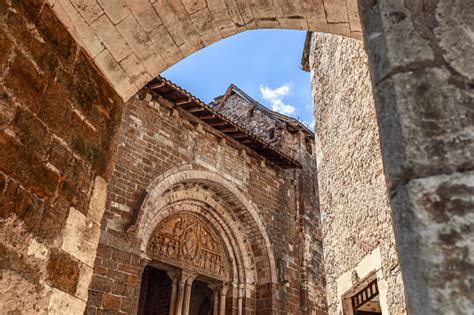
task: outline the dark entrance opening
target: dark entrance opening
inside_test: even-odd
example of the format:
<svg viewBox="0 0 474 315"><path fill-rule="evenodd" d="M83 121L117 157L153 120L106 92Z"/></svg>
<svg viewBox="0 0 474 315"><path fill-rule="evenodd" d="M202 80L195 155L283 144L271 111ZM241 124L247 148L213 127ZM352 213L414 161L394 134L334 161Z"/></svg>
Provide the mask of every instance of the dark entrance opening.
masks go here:
<svg viewBox="0 0 474 315"><path fill-rule="evenodd" d="M196 280L193 284L191 293L190 308L189 315L212 315L212 290L209 288L207 283L200 281Z"/></svg>
<svg viewBox="0 0 474 315"><path fill-rule="evenodd" d="M168 315L169 313L171 293L171 280L165 271L150 266L146 266L143 273L140 294L138 312L139 315Z"/></svg>

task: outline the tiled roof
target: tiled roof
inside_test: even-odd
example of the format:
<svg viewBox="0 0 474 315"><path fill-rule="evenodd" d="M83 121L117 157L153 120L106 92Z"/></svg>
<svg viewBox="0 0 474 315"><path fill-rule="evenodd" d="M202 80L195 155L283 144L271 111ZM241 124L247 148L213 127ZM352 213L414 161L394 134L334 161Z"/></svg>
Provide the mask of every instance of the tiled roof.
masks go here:
<svg viewBox="0 0 474 315"><path fill-rule="evenodd" d="M290 156L261 139L230 120L219 112L179 86L161 76L158 76L147 84L147 88L164 98L203 121L209 125L259 154L275 164L283 168L301 168L301 164Z"/></svg>

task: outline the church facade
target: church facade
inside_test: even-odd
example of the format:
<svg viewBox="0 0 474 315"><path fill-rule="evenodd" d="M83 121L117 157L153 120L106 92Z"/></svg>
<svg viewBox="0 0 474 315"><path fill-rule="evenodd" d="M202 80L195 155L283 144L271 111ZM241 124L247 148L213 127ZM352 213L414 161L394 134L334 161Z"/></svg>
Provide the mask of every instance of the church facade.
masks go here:
<svg viewBox="0 0 474 315"><path fill-rule="evenodd" d="M95 314L104 311L146 314L268 314L277 312L291 314L325 311L321 232L320 228L314 158L314 134L298 121L270 111L232 85L223 97L208 105L164 78L158 77L127 103L121 125L114 169L109 186L106 209L90 287L86 313Z"/></svg>

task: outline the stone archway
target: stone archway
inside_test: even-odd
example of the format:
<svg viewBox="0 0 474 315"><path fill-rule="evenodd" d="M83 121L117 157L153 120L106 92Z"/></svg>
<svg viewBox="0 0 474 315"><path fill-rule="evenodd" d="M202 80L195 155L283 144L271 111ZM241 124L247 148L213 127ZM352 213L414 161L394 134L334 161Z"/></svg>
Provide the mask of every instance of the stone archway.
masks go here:
<svg viewBox="0 0 474 315"><path fill-rule="evenodd" d="M136 225L130 227L130 231L140 234L142 239L141 250L145 252L148 242L157 224L174 212L179 211L192 210L207 219L223 238L223 242L229 250L227 252L233 262L231 283L233 284L230 295L237 300L233 306L236 310L242 305L246 305L247 310L256 310L255 294L271 297L270 292L275 289L277 283L275 261L270 243L257 208L237 189L235 184L212 172L199 170L192 170L192 167L182 166L165 173L149 185L149 195L144 204ZM255 261L259 261L259 268L255 266ZM260 248L256 253L253 248Z"/></svg>
<svg viewBox="0 0 474 315"><path fill-rule="evenodd" d="M147 0L135 1L122 0L112 2L104 1L75 1L56 1L53 5L53 9L72 35L86 50L120 95L126 100L153 78L174 64L198 50L222 39L246 30L266 28L295 29L333 33L361 39L362 35L356 0L319 0L315 1L299 0L259 1L227 0L174 1L160 0L155 2Z"/></svg>
<svg viewBox="0 0 474 315"><path fill-rule="evenodd" d="M228 252L232 252L232 248L226 248L226 245L214 229L211 222L206 222L205 218L196 213L200 205L184 203L184 204L170 206L172 214L166 217L158 223L148 241L146 254L151 258L151 263L164 265L171 269L168 273L172 281L169 304L170 314L190 314L190 308L193 297L193 284L198 280L215 293L209 296L213 305L213 309L220 311L213 314L224 314L227 308L236 309L240 314L242 310L237 298L227 299L227 293L235 294L230 288L231 273L237 271L229 266L235 264L235 260L229 259ZM233 305L226 305L228 299Z"/></svg>

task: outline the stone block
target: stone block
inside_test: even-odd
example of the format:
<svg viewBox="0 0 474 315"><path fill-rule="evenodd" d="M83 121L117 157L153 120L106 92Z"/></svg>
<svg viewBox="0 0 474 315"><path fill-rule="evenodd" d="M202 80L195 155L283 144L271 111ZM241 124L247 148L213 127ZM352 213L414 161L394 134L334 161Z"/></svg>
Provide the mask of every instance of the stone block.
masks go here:
<svg viewBox="0 0 474 315"><path fill-rule="evenodd" d="M40 158L23 146L18 143L12 138L5 134L0 134L0 143L2 143L2 150L0 150L0 170L6 174L19 181L29 191L37 195L38 197L47 199L52 198L56 190L59 180L59 176L55 173L46 167L45 163Z"/></svg>
<svg viewBox="0 0 474 315"><path fill-rule="evenodd" d="M88 23L89 24L93 23L99 16L103 15L104 12L97 2L98 1L92 0L71 0L71 2L77 10L84 18Z"/></svg>
<svg viewBox="0 0 474 315"><path fill-rule="evenodd" d="M323 2L324 6L327 16L327 22L330 23L347 23L348 21L348 17L346 4L346 0L324 0Z"/></svg>
<svg viewBox="0 0 474 315"><path fill-rule="evenodd" d="M102 7L104 10L106 14L112 22L113 24L117 24L125 18L131 14L131 13L126 4L125 0L98 0L98 2Z"/></svg>
<svg viewBox="0 0 474 315"><path fill-rule="evenodd" d="M73 111L72 108L72 104L69 99L69 93L59 84L52 83L48 85L41 101L41 106L36 111L38 118L46 125L50 128L60 137L64 140L68 141L72 135L70 132L70 127L72 120Z"/></svg>
<svg viewBox="0 0 474 315"><path fill-rule="evenodd" d="M75 296L79 298L82 300L87 301L89 285L91 281L93 271L91 267L84 264L80 264L79 269L80 269L79 274L79 279Z"/></svg>
<svg viewBox="0 0 474 315"><path fill-rule="evenodd" d="M107 123L107 118L112 118L111 123L118 123L115 119L112 114L116 107L121 105L122 102L110 85L104 78L101 73L96 70L92 60L83 52L79 53L77 62L71 77L66 78L65 82L69 91L71 92L71 98L75 105L79 107L86 118L89 121L97 128L101 128L104 123Z"/></svg>
<svg viewBox="0 0 474 315"><path fill-rule="evenodd" d="M95 21L91 26L94 30L97 35L102 41L106 47L115 59L119 61L126 57L130 53L130 49L121 35L106 15L103 15Z"/></svg>
<svg viewBox="0 0 474 315"><path fill-rule="evenodd" d="M99 38L98 38L93 30L83 17L79 13L73 5L68 1L59 1L54 5L53 9L55 13L61 21L67 28L73 36L73 37L77 39L79 44L87 51L92 58L98 55L104 48Z"/></svg>
<svg viewBox="0 0 474 315"><path fill-rule="evenodd" d="M103 306L105 309L119 311L121 308L121 297L116 295L108 294L104 294L103 299Z"/></svg>
<svg viewBox="0 0 474 315"><path fill-rule="evenodd" d="M361 18L364 25L369 62L371 66L371 75L375 86L393 71L400 69L415 67L419 67L424 64L433 64L435 59L429 38L419 30L417 20L424 19L423 15L424 10L419 7L412 9L409 5L405 6L402 2L396 1L380 1L373 5L361 5ZM423 5L415 1L410 4Z"/></svg>
<svg viewBox="0 0 474 315"><path fill-rule="evenodd" d="M24 0L26 1L22 1L14 2L12 7L17 11L18 11L20 15L25 17L29 22L33 22L33 23L37 20L41 10L42 10L44 4L44 0Z"/></svg>
<svg viewBox="0 0 474 315"><path fill-rule="evenodd" d="M86 304L86 302L75 297L62 291L53 288L49 303L48 310L48 314L60 315L67 314L83 314Z"/></svg>
<svg viewBox="0 0 474 315"><path fill-rule="evenodd" d="M415 179L400 187L392 200L394 223L398 245L403 278L407 291L413 293L407 295L408 307L410 311L416 314L426 313L427 309L432 314L461 314L470 309L474 309L471 286L474 280L473 274L474 266L473 255L474 247L471 241L474 237L472 226L474 218L474 172L468 172L434 176L420 179Z"/></svg>
<svg viewBox="0 0 474 315"><path fill-rule="evenodd" d="M28 148L32 151L36 153L41 159L45 159L46 155L48 151L52 140L46 127L36 118L29 112L19 107L15 114L12 128L14 131L16 136L24 146Z"/></svg>
<svg viewBox="0 0 474 315"><path fill-rule="evenodd" d="M98 176L95 178L93 190L89 205L89 211L87 215L89 219L90 219L98 225L100 225L101 220L104 212L107 198L107 183L102 177Z"/></svg>
<svg viewBox="0 0 474 315"><path fill-rule="evenodd" d="M47 4L43 9L36 25L42 37L53 49L60 60L62 64L66 66L73 62L76 55L77 48L75 40L70 35L64 26L59 20Z"/></svg>
<svg viewBox="0 0 474 315"><path fill-rule="evenodd" d="M152 77L139 59L134 55L136 54L132 53L120 62L122 67L123 67L131 81L133 82L140 88L150 81L151 81ZM158 60L158 62L151 62L152 65L158 64L163 64L163 60ZM154 73L160 73L154 69Z"/></svg>
<svg viewBox="0 0 474 315"><path fill-rule="evenodd" d="M134 86L131 80L123 69L110 53L108 50L104 50L94 59L100 69L106 74L111 83L116 89L117 93L124 99L127 99L133 95L139 89L135 86Z"/></svg>
<svg viewBox="0 0 474 315"><path fill-rule="evenodd" d="M92 280L90 286L90 290L93 291L103 292L104 293L111 292L113 284L113 281L107 277L100 276L96 275L93 275Z"/></svg>
<svg viewBox="0 0 474 315"><path fill-rule="evenodd" d="M153 43L157 51L163 58L166 62L168 66L173 65L179 61L183 58L183 56L177 45L176 45L167 29L164 25L159 25L152 30L149 34L150 39Z"/></svg>
<svg viewBox="0 0 474 315"><path fill-rule="evenodd" d="M474 7L465 1L456 1L454 6L452 1L443 0L438 3L436 11L436 18L438 26L433 30L439 46L445 59L450 66L463 76L469 80L474 80L474 54L471 53L474 49L474 41L472 37L474 30Z"/></svg>
<svg viewBox="0 0 474 315"><path fill-rule="evenodd" d="M7 61L7 57L13 45L12 41L10 40L2 29L0 29L0 56L4 56L0 62L0 69L3 72L5 65L6 67Z"/></svg>
<svg viewBox="0 0 474 315"><path fill-rule="evenodd" d="M51 146L49 154L49 160L48 158L49 163L50 163L59 170L60 170L62 174L65 174L69 167L71 166L73 157L72 153L71 153L60 143L56 140L55 140ZM69 179L76 179L73 177Z"/></svg>
<svg viewBox="0 0 474 315"><path fill-rule="evenodd" d="M116 26L118 30L137 57L142 61L146 60L156 52L150 40L133 15L131 15L125 19Z"/></svg>
<svg viewBox="0 0 474 315"><path fill-rule="evenodd" d="M51 250L47 266L48 279L53 287L70 294L70 295L74 295L78 286L80 269L79 268L79 262L66 253L57 249Z"/></svg>
<svg viewBox="0 0 474 315"><path fill-rule="evenodd" d="M407 73L396 74L379 85L375 90L376 104L384 158L384 166L388 181L388 186L392 190L399 184L411 178L427 177L441 172L450 173L460 169L471 169L474 165L474 135L472 130L474 125L474 116L471 105L474 101L474 97L471 93L460 88L454 84L445 84L451 77L450 72L444 68L418 69Z"/></svg>
<svg viewBox="0 0 474 315"><path fill-rule="evenodd" d="M59 62L59 58L50 45L50 43L46 42L39 34L38 30L33 26L25 24L24 20L17 14L11 12L8 17L6 22L11 33L15 34L15 39L17 43L21 43L21 45L28 53L32 58L30 61L38 67L44 76L51 79L56 76L57 68ZM35 31L35 33L32 32L32 27Z"/></svg>
<svg viewBox="0 0 474 315"><path fill-rule="evenodd" d="M98 242L100 234L100 227L87 218L84 214L73 208L71 208L66 223L66 225L63 231L63 238L62 249L80 261L87 265L92 267L94 262Z"/></svg>
<svg viewBox="0 0 474 315"><path fill-rule="evenodd" d="M9 80L5 80L5 86L7 93L14 95L16 100L28 107L33 111L36 112L40 106L40 100L46 85L46 78L36 70L33 64L21 53L17 53L15 58L10 66L8 74Z"/></svg>
<svg viewBox="0 0 474 315"><path fill-rule="evenodd" d="M161 20L151 4L148 0L126 0L127 5L143 29L147 32L149 32L156 27L161 24Z"/></svg>

